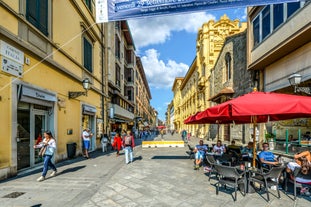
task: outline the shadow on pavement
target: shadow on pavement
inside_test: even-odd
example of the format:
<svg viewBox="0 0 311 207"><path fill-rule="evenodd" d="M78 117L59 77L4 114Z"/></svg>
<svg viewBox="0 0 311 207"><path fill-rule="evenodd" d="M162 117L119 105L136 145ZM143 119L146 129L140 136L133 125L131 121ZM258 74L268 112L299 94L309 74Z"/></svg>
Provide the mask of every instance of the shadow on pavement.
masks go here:
<svg viewBox="0 0 311 207"><path fill-rule="evenodd" d="M187 156L154 156L150 159L189 159L189 157Z"/></svg>
<svg viewBox="0 0 311 207"><path fill-rule="evenodd" d="M81 166L78 166L66 169L58 173L59 175L64 174L71 172L73 172L77 171L86 167L85 165Z"/></svg>

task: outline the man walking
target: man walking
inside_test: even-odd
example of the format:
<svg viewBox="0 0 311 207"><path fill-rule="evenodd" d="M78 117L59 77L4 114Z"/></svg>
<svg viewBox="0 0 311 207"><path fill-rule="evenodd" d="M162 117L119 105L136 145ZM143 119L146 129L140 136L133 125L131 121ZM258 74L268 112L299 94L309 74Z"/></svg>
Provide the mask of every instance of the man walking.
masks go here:
<svg viewBox="0 0 311 207"><path fill-rule="evenodd" d="M125 163L128 164L131 162L133 162L133 150L135 146L134 139L134 138L131 133L131 131L127 131L127 135L124 138L123 144L124 144L125 159Z"/></svg>

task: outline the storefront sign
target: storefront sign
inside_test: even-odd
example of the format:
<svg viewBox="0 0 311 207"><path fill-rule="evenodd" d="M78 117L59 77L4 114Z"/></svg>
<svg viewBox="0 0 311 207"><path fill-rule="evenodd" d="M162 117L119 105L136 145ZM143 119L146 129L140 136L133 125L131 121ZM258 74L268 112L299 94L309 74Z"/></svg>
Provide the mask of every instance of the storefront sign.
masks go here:
<svg viewBox="0 0 311 207"><path fill-rule="evenodd" d="M257 6L262 5L271 4L275 4L287 2L296 2L299 0L95 0L96 8L96 22L101 23L110 21L123 20L133 18L143 17L148 16L152 16L169 15L177 13L184 13L198 11L205 11L215 9L223 9L237 7Z"/></svg>
<svg viewBox="0 0 311 207"><path fill-rule="evenodd" d="M24 85L22 87L22 94L20 95L24 96L33 97L31 98L39 99L52 102L56 102L57 100L55 95L54 94L50 94L48 93L35 88L31 88Z"/></svg>

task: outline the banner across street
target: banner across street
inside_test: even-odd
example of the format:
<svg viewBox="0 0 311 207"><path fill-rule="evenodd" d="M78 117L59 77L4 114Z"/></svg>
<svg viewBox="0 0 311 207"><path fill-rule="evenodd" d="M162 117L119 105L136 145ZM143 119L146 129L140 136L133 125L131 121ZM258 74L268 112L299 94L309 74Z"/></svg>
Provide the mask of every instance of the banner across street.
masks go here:
<svg viewBox="0 0 311 207"><path fill-rule="evenodd" d="M95 0L96 12L96 22L101 23L110 21L125 20L125 19L138 18L150 16L155 16L170 15L180 13L185 13L202 11L206 11L216 9L222 9L238 7L257 6L261 5L274 4L289 2L296 2L299 0Z"/></svg>

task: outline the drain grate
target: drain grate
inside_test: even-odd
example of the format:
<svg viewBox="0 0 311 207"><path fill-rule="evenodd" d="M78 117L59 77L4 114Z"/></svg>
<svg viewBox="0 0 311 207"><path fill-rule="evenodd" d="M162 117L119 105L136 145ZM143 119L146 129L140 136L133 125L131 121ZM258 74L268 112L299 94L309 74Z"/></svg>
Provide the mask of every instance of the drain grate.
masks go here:
<svg viewBox="0 0 311 207"><path fill-rule="evenodd" d="M26 193L24 192L13 192L9 194L8 194L2 197L5 198L16 198Z"/></svg>

